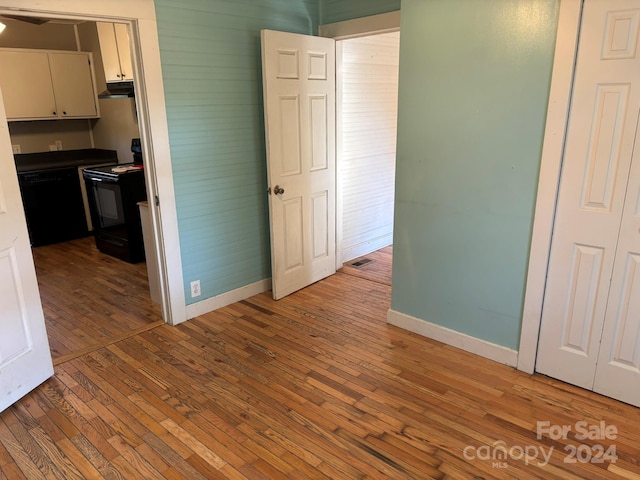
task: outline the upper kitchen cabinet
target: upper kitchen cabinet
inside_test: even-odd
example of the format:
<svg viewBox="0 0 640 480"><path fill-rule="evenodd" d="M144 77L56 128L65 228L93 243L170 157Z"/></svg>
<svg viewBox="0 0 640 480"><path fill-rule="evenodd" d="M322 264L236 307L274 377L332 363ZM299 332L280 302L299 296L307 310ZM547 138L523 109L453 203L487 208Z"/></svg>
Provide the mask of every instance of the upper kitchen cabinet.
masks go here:
<svg viewBox="0 0 640 480"><path fill-rule="evenodd" d="M4 96L6 114L9 121L56 119L97 118L98 114L97 100L91 54L84 52L71 52L16 49L0 49L0 85Z"/></svg>
<svg viewBox="0 0 640 480"><path fill-rule="evenodd" d="M96 22L106 81L111 82L133 81L133 72L129 42L128 30L126 24Z"/></svg>
<svg viewBox="0 0 640 480"><path fill-rule="evenodd" d="M6 115L8 119L57 118L57 111L51 78L48 54L46 52L32 51L2 50L0 54L0 87L3 93Z"/></svg>
<svg viewBox="0 0 640 480"><path fill-rule="evenodd" d="M58 112L60 118L96 118L98 113L95 88L90 53L50 53L49 57L51 74Z"/></svg>

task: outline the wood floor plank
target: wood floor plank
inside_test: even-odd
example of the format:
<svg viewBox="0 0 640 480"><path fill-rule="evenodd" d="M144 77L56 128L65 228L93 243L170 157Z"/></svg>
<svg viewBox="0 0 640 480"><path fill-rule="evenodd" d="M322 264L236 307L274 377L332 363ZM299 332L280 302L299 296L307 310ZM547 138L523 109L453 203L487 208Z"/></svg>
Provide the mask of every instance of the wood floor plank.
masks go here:
<svg viewBox="0 0 640 480"><path fill-rule="evenodd" d="M338 271L354 276L356 276L387 285L391 285L392 279L391 273L393 248L392 245L363 256L356 258L344 263L343 267Z"/></svg>
<svg viewBox="0 0 640 480"><path fill-rule="evenodd" d="M56 365L129 335L138 333L141 329L153 327L162 321L160 307L151 302L145 262L132 264L101 253L97 250L93 236L67 242L32 248L51 352Z"/></svg>
<svg viewBox="0 0 640 480"><path fill-rule="evenodd" d="M389 284L392 249L372 255L367 267L343 267L339 273L276 302L268 291L173 327L158 322L153 308L114 274L119 266L112 259L102 259L80 242L76 258L43 258L54 284L65 280L54 272L70 268L66 263L92 262L100 281L84 278L71 295L55 284L44 304L52 327L58 328L56 348L77 348L57 355L55 376L0 415L0 478L191 479L430 479L640 479L640 410L543 376L530 375L386 324L391 292ZM538 421L574 426L579 421L617 426L619 433L615 439L578 441L574 432L566 438L537 437ZM566 464L567 446L593 447L599 443L617 448L616 462ZM549 463L530 462L517 454L501 459L479 457L478 452L495 453L496 444L517 450L530 447L552 451ZM134 283L144 284L144 272L131 271ZM88 343L92 335L103 343ZM85 322L73 323L73 315Z"/></svg>

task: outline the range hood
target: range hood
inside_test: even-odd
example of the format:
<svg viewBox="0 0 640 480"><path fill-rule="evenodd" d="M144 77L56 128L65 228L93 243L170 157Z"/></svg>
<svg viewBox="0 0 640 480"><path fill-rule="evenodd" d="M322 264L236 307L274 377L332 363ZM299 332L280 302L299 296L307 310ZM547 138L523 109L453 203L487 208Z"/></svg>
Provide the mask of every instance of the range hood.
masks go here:
<svg viewBox="0 0 640 480"><path fill-rule="evenodd" d="M132 81L127 81L125 82L111 82L107 83L107 89L103 92L98 95L98 98L102 99L115 98L127 98L134 97L134 86Z"/></svg>

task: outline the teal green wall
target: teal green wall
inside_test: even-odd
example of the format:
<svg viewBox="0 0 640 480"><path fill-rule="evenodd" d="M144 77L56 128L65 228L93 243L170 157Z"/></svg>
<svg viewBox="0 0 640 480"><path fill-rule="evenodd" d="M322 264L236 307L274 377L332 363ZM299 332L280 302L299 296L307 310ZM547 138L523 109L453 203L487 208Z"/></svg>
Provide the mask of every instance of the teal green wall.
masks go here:
<svg viewBox="0 0 640 480"><path fill-rule="evenodd" d="M518 343L534 203L548 95L559 0L402 0L402 27L392 309L513 349ZM313 34L319 25L398 9L399 0L156 0L160 46L169 128L186 296L190 304L189 281L201 279L202 296L197 301L270 277L265 154L261 89L259 29L266 28Z"/></svg>
<svg viewBox="0 0 640 480"><path fill-rule="evenodd" d="M400 10L400 0L320 0L320 18L321 24L325 24L348 20L361 17L391 12L391 11Z"/></svg>
<svg viewBox="0 0 640 480"><path fill-rule="evenodd" d="M392 309L515 350L518 346L534 207L552 65L559 0L402 0L398 136Z"/></svg>
<svg viewBox="0 0 640 480"><path fill-rule="evenodd" d="M259 31L264 28L309 34L317 32L319 12L318 0L156 0L159 41L165 91L181 250L187 303L193 303L270 277L269 229L266 190L266 167L264 139ZM194 279L201 279L202 296L191 300L189 284Z"/></svg>

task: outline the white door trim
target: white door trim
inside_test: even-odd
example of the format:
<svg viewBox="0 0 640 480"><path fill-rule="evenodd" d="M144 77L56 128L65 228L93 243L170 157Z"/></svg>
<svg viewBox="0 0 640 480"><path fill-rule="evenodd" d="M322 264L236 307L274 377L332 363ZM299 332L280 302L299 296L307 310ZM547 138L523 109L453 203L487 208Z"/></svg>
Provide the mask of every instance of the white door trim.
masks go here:
<svg viewBox="0 0 640 480"><path fill-rule="evenodd" d="M136 103L139 113L141 135L145 158L150 168L145 169L149 198L154 199L158 195L161 206L161 213L153 201L149 202L158 255L161 281L163 318L168 323L175 325L187 320L175 196L169 144L168 128L154 4L153 0L106 0L87 2L80 2L76 0L52 0L45 2L38 0L0 0L0 12L30 16L40 16L97 21L114 21L129 24L132 36L136 91Z"/></svg>
<svg viewBox="0 0 640 480"><path fill-rule="evenodd" d="M318 31L319 36L333 38L337 40L384 33L394 32L400 30L400 9L392 12L364 17L354 19L335 23L320 25Z"/></svg>
<svg viewBox="0 0 640 480"><path fill-rule="evenodd" d="M340 40L335 42L336 76L336 123L335 121L336 133L335 137L336 141L335 167L336 169L336 226L335 230L336 234L335 263L336 270L342 268L343 252L342 245L344 237L343 214L344 216L344 197L342 191L343 185L341 172L343 161L342 148L343 150L343 104L342 100L343 92L343 75L342 71L343 61L343 44Z"/></svg>
<svg viewBox="0 0 640 480"><path fill-rule="evenodd" d="M528 373L534 372L538 343L551 242L565 140L573 82L575 61L577 49L583 0L562 0L560 6L559 19L549 100L537 194L526 285L517 368Z"/></svg>

